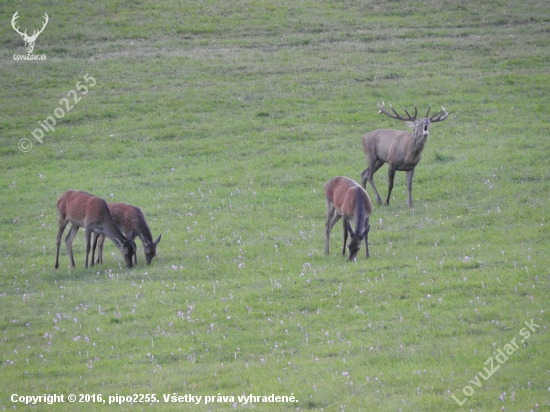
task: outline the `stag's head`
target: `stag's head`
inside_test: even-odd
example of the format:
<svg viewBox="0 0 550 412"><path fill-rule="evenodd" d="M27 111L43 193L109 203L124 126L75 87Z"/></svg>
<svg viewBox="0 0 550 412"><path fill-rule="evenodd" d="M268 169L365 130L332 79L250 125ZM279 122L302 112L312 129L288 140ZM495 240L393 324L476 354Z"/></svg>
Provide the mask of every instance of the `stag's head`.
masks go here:
<svg viewBox="0 0 550 412"><path fill-rule="evenodd" d="M34 48L35 42L38 36L44 29L49 21L49 17L45 12L44 16L44 22L42 28L39 30L34 30L32 35L30 36L27 35L27 31L23 32L19 31L19 26L16 27L16 21L18 17L18 11L16 11L13 16L11 21L13 29L22 37L25 42L25 47L28 54L32 53Z"/></svg>
<svg viewBox="0 0 550 412"><path fill-rule="evenodd" d="M412 117L405 108L403 109L407 116L407 117L402 116L397 113L394 108L390 105L393 114L387 111L382 102L382 105L378 105L380 114L384 114L394 119L405 121L407 125L413 129L413 137L422 137L426 138L429 134L428 129L431 123L439 122L445 120L449 114L443 106L440 110L429 118L430 107L422 120L418 120L417 117L418 112L416 106L414 106L414 114Z"/></svg>

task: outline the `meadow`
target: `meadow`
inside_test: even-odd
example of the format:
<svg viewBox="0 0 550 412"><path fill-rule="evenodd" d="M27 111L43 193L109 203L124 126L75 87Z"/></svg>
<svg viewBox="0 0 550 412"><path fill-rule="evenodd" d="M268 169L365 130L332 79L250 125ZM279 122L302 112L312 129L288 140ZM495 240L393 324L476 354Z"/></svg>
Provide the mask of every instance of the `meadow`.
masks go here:
<svg viewBox="0 0 550 412"><path fill-rule="evenodd" d="M21 1L0 2L0 157L0 410L74 410L443 411L541 411L550 409L549 319L550 263L549 199L550 4L541 0L394 1L230 0L91 2ZM417 105L420 115L443 106L451 113L446 121L433 125L413 182L414 210L407 206L405 174L398 171L389 207L375 204L369 237L370 259L361 251L353 263L341 256L342 226L333 229L330 255L324 255L325 217L324 182L340 174L358 180L366 165L360 137L377 128L407 129L403 123L378 114L378 102L400 109ZM64 242L56 271L57 198L68 189L84 190L109 200L137 205L144 211L154 238L162 234L156 259L147 267L139 239L138 265L129 270L112 242L106 240L103 265L84 269L85 248L82 229L74 240L75 269L70 267ZM13 57L25 53L25 44L9 23L17 10L21 29L39 29L47 12L50 21L37 39L33 53L48 59L24 62ZM24 406L18 396L64 394L65 403ZM374 177L382 198L387 194L386 165ZM41 127L53 115L57 121L50 131ZM70 404L68 394L88 394ZM203 397L196 405L189 395Z"/></svg>

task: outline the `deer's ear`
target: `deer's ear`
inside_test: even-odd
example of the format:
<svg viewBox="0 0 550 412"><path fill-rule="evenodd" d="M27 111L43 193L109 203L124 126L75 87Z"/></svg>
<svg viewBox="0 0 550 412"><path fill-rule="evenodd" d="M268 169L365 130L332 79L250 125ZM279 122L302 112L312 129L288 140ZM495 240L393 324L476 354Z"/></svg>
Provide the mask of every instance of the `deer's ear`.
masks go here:
<svg viewBox="0 0 550 412"><path fill-rule="evenodd" d="M355 237L355 234L349 222L349 219L347 222L347 227L348 233L349 233L351 237Z"/></svg>
<svg viewBox="0 0 550 412"><path fill-rule="evenodd" d="M132 229L132 230L129 235L128 238L129 241L133 241L135 239L136 235L135 229Z"/></svg>
<svg viewBox="0 0 550 412"><path fill-rule="evenodd" d="M414 130L417 124L417 122L413 122L407 121L404 123L409 127Z"/></svg>
<svg viewBox="0 0 550 412"><path fill-rule="evenodd" d="M365 229L361 235L362 239L364 239L368 234L370 230L370 224L368 224Z"/></svg>

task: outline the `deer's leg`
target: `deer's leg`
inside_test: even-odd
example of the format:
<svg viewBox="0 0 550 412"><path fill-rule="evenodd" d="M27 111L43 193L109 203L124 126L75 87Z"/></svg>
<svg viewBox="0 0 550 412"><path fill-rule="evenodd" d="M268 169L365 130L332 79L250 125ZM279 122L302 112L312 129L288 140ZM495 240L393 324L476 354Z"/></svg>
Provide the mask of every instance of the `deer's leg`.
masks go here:
<svg viewBox="0 0 550 412"><path fill-rule="evenodd" d="M103 253L103 249L105 240L105 236L104 234L100 234L98 237L97 262L98 264L102 264L103 262L102 257Z"/></svg>
<svg viewBox="0 0 550 412"><path fill-rule="evenodd" d="M138 250L137 245L135 242L135 237L134 240L132 240L135 251L133 259L134 261L134 265L137 265L138 261L137 260L137 254ZM142 241L142 245L144 249L144 253L146 249L146 245L143 243L143 239Z"/></svg>
<svg viewBox="0 0 550 412"><path fill-rule="evenodd" d="M368 159L368 164L370 166L366 168L361 174L362 187L366 189L366 183L368 180L375 193L377 200L378 205L383 203L374 183L374 175L379 168L384 164L384 161L373 159Z"/></svg>
<svg viewBox="0 0 550 412"><path fill-rule="evenodd" d="M69 233L65 239L65 241L69 256L71 266L75 268L75 263L72 249L72 245L74 238L78 231L79 227L73 224L70 229Z"/></svg>
<svg viewBox="0 0 550 412"><path fill-rule="evenodd" d="M342 254L344 257L346 253L346 244L348 236L348 219L346 216L343 220L343 241L344 239Z"/></svg>
<svg viewBox="0 0 550 412"><path fill-rule="evenodd" d="M330 233L332 228L335 224L341 217L336 211L334 206L332 203L327 201L327 218L326 223L325 246L325 254L329 254Z"/></svg>
<svg viewBox="0 0 550 412"><path fill-rule="evenodd" d="M68 222L67 220L61 220L60 218L58 233L56 239L56 259L54 268L55 266L56 270L59 266L58 259L59 261L59 254L62 236L65 228Z"/></svg>
<svg viewBox="0 0 550 412"><path fill-rule="evenodd" d="M362 187L366 189L366 185L367 181L368 179L369 181L370 171L368 166L361 174L361 183Z"/></svg>
<svg viewBox="0 0 550 412"><path fill-rule="evenodd" d="M94 233L94 241L92 243L92 267L94 264L94 259L95 249L97 246L97 238L100 236L96 233ZM97 263L99 263L98 261Z"/></svg>
<svg viewBox="0 0 550 412"><path fill-rule="evenodd" d="M94 252L97 246L97 260L95 260L95 263L100 264L102 264L102 259L103 247L105 239L105 235L104 234L100 234L94 233L94 241L92 247L92 255L91 259L92 261L92 265L93 267L94 257Z"/></svg>
<svg viewBox="0 0 550 412"><path fill-rule="evenodd" d="M393 187L394 179L396 170L394 166L390 164L388 170L388 191L386 200L385 205L389 205L390 198Z"/></svg>
<svg viewBox="0 0 550 412"><path fill-rule="evenodd" d="M369 254L368 241L368 233L370 232L367 232L364 240L365 240L366 256L367 260L370 256ZM367 216L365 220L365 228L367 228L371 225L369 223L370 219L370 216Z"/></svg>
<svg viewBox="0 0 550 412"><path fill-rule="evenodd" d="M334 207L331 202L327 201L326 204L326 208L327 216L326 223L325 244L325 254L329 254L329 245L331 226L330 227L332 216L334 213Z"/></svg>
<svg viewBox="0 0 550 412"><path fill-rule="evenodd" d="M411 208L413 207L412 196L412 181L414 173L414 169L413 169L406 172L407 185L408 191L408 199L409 207Z"/></svg>
<svg viewBox="0 0 550 412"><path fill-rule="evenodd" d="M88 267L88 263L89 255L91 247L91 240L92 230L88 225L85 229L86 249L86 253L85 266L83 267L87 268ZM93 266L93 261L92 259L91 266Z"/></svg>

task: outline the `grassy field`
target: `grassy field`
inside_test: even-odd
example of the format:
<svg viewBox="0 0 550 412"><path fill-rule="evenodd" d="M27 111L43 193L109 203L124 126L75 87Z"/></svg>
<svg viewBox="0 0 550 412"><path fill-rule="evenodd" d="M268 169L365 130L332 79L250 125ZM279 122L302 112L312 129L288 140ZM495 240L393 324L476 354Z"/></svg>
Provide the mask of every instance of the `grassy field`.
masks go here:
<svg viewBox="0 0 550 412"><path fill-rule="evenodd" d="M549 319L550 265L549 195L550 5L545 1L299 1L229 0L92 2L20 1L0 2L0 76L4 79L0 94L0 308L0 409L28 410L19 396L64 395L65 403L36 405L32 410L146 410L491 411L541 411L550 409ZM360 136L377 128L407 128L404 124L378 114L377 102L401 107L445 107L451 113L445 122L434 124L413 181L414 210L407 208L405 174L398 171L390 207L376 205L371 218L369 261L361 250L355 263L341 257L341 225L332 232L330 256L324 255L324 182L340 174L358 180L366 165ZM73 244L77 268L70 268L64 243L59 268L54 270L57 227L56 199L67 189L85 190L112 201L136 204L144 211L154 236L163 235L153 265L146 266L139 239L139 265L129 270L112 242L106 241L103 265L85 269L83 230ZM13 56L26 54L23 40L9 24L17 9L21 31L39 29L47 12L50 21L37 40L33 53L48 60L20 61ZM387 192L386 165L374 177L383 198ZM177 403L163 397L168 394L183 397ZM52 131L41 127L57 117ZM67 403L68 394L77 394L77 403ZM148 397L125 399L134 394L156 394Z"/></svg>

